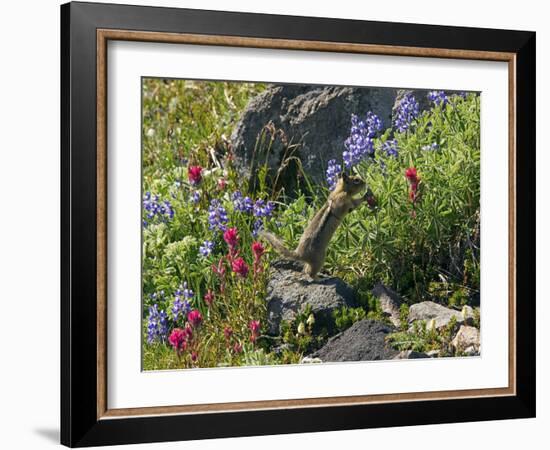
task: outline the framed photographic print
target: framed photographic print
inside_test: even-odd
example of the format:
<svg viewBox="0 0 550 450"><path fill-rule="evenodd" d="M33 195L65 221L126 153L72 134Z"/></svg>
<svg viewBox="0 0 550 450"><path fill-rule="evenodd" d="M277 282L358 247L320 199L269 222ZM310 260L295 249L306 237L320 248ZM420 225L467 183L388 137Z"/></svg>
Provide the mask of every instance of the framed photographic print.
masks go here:
<svg viewBox="0 0 550 450"><path fill-rule="evenodd" d="M535 35L530 32L69 2L61 7L62 214L61 441L69 447L530 417L535 415Z"/></svg>

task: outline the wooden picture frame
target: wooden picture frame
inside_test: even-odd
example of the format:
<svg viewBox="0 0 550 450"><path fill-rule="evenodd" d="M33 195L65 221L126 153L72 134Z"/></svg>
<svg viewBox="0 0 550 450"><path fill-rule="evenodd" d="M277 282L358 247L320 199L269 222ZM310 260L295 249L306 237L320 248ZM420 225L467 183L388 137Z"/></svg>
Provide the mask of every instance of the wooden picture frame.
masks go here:
<svg viewBox="0 0 550 450"><path fill-rule="evenodd" d="M76 2L61 6L61 143L61 202L62 206L61 229L61 442L69 447L303 432L531 417L535 415L535 44L535 33L529 32L359 21L85 3ZM106 104L107 44L108 40L116 40L317 51L502 61L507 62L509 70L509 277L509 384L507 388L417 393L230 403L126 409L110 409L107 404L106 370L107 312L106 306L107 242L106 216L107 130Z"/></svg>

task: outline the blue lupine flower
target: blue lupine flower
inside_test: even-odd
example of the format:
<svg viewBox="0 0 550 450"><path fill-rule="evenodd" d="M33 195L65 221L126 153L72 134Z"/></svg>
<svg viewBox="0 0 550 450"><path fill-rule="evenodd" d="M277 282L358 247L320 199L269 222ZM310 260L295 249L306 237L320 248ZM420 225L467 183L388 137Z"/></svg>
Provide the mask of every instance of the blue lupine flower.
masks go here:
<svg viewBox="0 0 550 450"><path fill-rule="evenodd" d="M165 301L166 299L164 290L160 290L160 291L150 294L149 297L151 300L151 301L156 303L161 302L161 303Z"/></svg>
<svg viewBox="0 0 550 450"><path fill-rule="evenodd" d="M174 321L177 321L180 317L185 318L187 313L191 311L191 307L188 300L192 298L194 294L192 290L187 288L187 283L183 283L185 284L175 291L173 305L171 310Z"/></svg>
<svg viewBox="0 0 550 450"><path fill-rule="evenodd" d="M226 231L226 225L228 222L227 212L218 199L212 199L208 210L208 214L209 228L213 230L217 229L221 231Z"/></svg>
<svg viewBox="0 0 550 450"><path fill-rule="evenodd" d="M437 105L441 105L443 106L447 104L449 100L447 96L444 91L430 91L427 95L428 99L433 102L437 107Z"/></svg>
<svg viewBox="0 0 550 450"><path fill-rule="evenodd" d="M209 256L212 252L214 247L214 242L207 240L205 240L202 246L199 247L199 251L202 256L205 257Z"/></svg>
<svg viewBox="0 0 550 450"><path fill-rule="evenodd" d="M174 215L174 211L170 202L166 200L162 201L158 195L151 196L151 192L146 192L143 198L143 208L146 213L146 218L149 220L144 220L144 224L145 226L151 221L156 218L159 218L162 222L168 219L172 219Z"/></svg>
<svg viewBox="0 0 550 450"><path fill-rule="evenodd" d="M368 136L372 138L375 137L378 132L382 131L383 125L382 121L379 116L369 111L367 114L365 121L367 129Z"/></svg>
<svg viewBox="0 0 550 450"><path fill-rule="evenodd" d="M242 212L249 213L253 211L253 202L251 198L247 196L243 196L240 191L235 191L232 195L232 199L235 210Z"/></svg>
<svg viewBox="0 0 550 450"><path fill-rule="evenodd" d="M412 121L418 117L420 111L418 103L415 98L412 94L408 93L401 100L396 110L394 117L393 124L396 129L400 132L404 132L409 129Z"/></svg>
<svg viewBox="0 0 550 450"><path fill-rule="evenodd" d="M422 150L427 151L434 151L439 149L439 145L435 142L429 145L426 145L422 147Z"/></svg>
<svg viewBox="0 0 550 450"><path fill-rule="evenodd" d="M263 230L264 226L263 219L257 219L253 224L253 228L252 233L254 237L257 237L259 232L262 230Z"/></svg>
<svg viewBox="0 0 550 450"><path fill-rule="evenodd" d="M158 305L154 304L153 306L149 307L149 311L147 329L147 342L150 344L156 341L165 342L167 338L168 330L168 318L166 313L164 310L158 311Z"/></svg>
<svg viewBox="0 0 550 450"><path fill-rule="evenodd" d="M368 112L365 121L360 121L357 115L351 115L352 125L350 131L350 136L345 140L344 144L346 149L343 153L344 164L349 168L355 165L365 158L374 154L374 143L373 138L382 128L382 122L379 117L371 112Z"/></svg>
<svg viewBox="0 0 550 450"><path fill-rule="evenodd" d="M272 214L275 207L274 202L270 201L266 201L262 199L257 199L253 206L253 213L255 217L270 217Z"/></svg>
<svg viewBox="0 0 550 450"><path fill-rule="evenodd" d="M382 150L389 156L397 157L398 155L398 144L396 139L392 139L385 142L384 142L382 146Z"/></svg>
<svg viewBox="0 0 550 450"><path fill-rule="evenodd" d="M194 191L193 191L190 197L191 202L195 204L197 204L200 200L200 195L201 195L200 191L196 190Z"/></svg>
<svg viewBox="0 0 550 450"><path fill-rule="evenodd" d="M335 188L337 181L338 177L342 171L341 165L336 163L336 160L333 159L328 161L328 166L326 172L326 178L329 188L331 191Z"/></svg>

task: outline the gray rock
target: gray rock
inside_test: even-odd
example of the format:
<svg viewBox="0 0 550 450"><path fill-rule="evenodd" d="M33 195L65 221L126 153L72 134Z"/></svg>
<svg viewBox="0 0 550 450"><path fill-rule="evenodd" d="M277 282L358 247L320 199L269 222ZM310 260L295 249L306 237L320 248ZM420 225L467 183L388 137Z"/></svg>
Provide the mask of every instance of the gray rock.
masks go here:
<svg viewBox="0 0 550 450"><path fill-rule="evenodd" d="M414 95L419 104L420 114L433 106L427 98L428 90L410 90L374 87L352 87L309 85L270 85L266 90L251 100L232 132L231 141L235 156L235 164L242 175L249 178L249 186L254 189L257 182L256 175L259 161L267 163L272 180L277 179L277 187L284 187L290 196L295 191L298 166L294 163L282 164L290 143L292 155L298 158L305 173L315 184L325 183L325 173L329 159L341 160L342 153L345 149L344 142L349 135L351 126L351 115L355 114L362 118L370 111L378 115L382 121L384 129L391 127L393 118L401 100L408 92ZM272 124L275 130L283 131L269 134L270 145L257 145L258 137L268 124ZM280 177L274 177L278 170L281 170Z"/></svg>
<svg viewBox="0 0 550 450"><path fill-rule="evenodd" d="M480 332L477 328L470 326L466 325L462 325L454 338L452 342L453 347L458 351L463 351L467 354L466 350L474 354L478 352L480 347Z"/></svg>
<svg viewBox="0 0 550 450"><path fill-rule="evenodd" d="M371 291L374 296L379 299L381 308L384 314L387 315L392 324L399 328L400 324L400 307L404 302L402 298L394 291L380 283L377 283Z"/></svg>
<svg viewBox="0 0 550 450"><path fill-rule="evenodd" d="M432 350L426 353L428 357L433 358L439 357L440 353L440 350Z"/></svg>
<svg viewBox="0 0 550 450"><path fill-rule="evenodd" d="M473 320L473 309L471 312L466 307L462 312L451 309L430 301L426 301L412 305L409 309L409 323L411 324L416 321L421 320L426 321L429 328L433 326L438 330L448 325L452 317L455 317L458 325L465 323L471 323Z"/></svg>
<svg viewBox="0 0 550 450"><path fill-rule="evenodd" d="M313 358L318 358L325 362L352 361L383 360L392 359L399 353L386 343L386 336L395 330L392 326L379 322L367 319L355 323L350 328L329 339L323 347L309 356Z"/></svg>
<svg viewBox="0 0 550 450"><path fill-rule="evenodd" d="M392 110L397 90L390 88L367 88L291 85L273 85L251 100L232 133L231 140L235 156L235 164L244 176L255 175L257 168L255 161L264 161L265 156L258 158L259 149L255 149L258 135L270 121L278 129L282 129L286 137L282 138L278 134L272 143L267 161L272 177L279 168L284 158L285 144L299 144L295 154L300 160L304 171L316 184L325 183L325 172L329 159L341 160L345 139L349 136L352 113L364 117L369 110L380 116L385 128L391 125ZM281 176L280 181L288 193L292 193L293 176ZM253 187L255 182L255 177L251 177Z"/></svg>
<svg viewBox="0 0 550 450"><path fill-rule="evenodd" d="M412 350L405 350L407 351L402 351L398 354L392 359L418 359L427 358L431 357L426 353Z"/></svg>
<svg viewBox="0 0 550 450"><path fill-rule="evenodd" d="M480 351L479 347L473 346L471 346L467 348L463 352L465 356L480 356Z"/></svg>
<svg viewBox="0 0 550 450"><path fill-rule="evenodd" d="M310 281L306 275L301 272L302 266L298 263L280 260L272 264L267 289L267 305L269 333L273 335L279 334L279 327L282 320L291 320L309 304L315 317L316 325L329 325L332 320L332 311L343 306L356 306L356 298L353 289L341 279L333 277L323 278L318 281Z"/></svg>

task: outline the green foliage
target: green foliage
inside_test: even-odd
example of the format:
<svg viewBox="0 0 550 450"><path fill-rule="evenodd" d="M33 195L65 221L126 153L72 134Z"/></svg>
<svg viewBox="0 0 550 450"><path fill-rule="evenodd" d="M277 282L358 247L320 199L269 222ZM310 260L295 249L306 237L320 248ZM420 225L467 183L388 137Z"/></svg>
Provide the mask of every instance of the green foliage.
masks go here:
<svg viewBox="0 0 550 450"><path fill-rule="evenodd" d="M356 322L364 319L367 315L364 309L361 307L354 308L352 307L343 306L343 307L333 310L333 317L336 329L340 332L345 330L350 327Z"/></svg>
<svg viewBox="0 0 550 450"><path fill-rule="evenodd" d="M409 311L409 307L406 303L402 303L400 307L400 314L399 318L400 322L400 328L402 331L406 330L408 326Z"/></svg>
<svg viewBox="0 0 550 450"><path fill-rule="evenodd" d="M455 355L451 342L458 327L456 318L452 317L448 324L440 330L437 330L433 321L415 321L409 329L402 326L401 331L388 335L387 340L393 347L400 351L407 350L411 350L419 352L427 352L435 350L439 351L438 357L451 356Z"/></svg>

